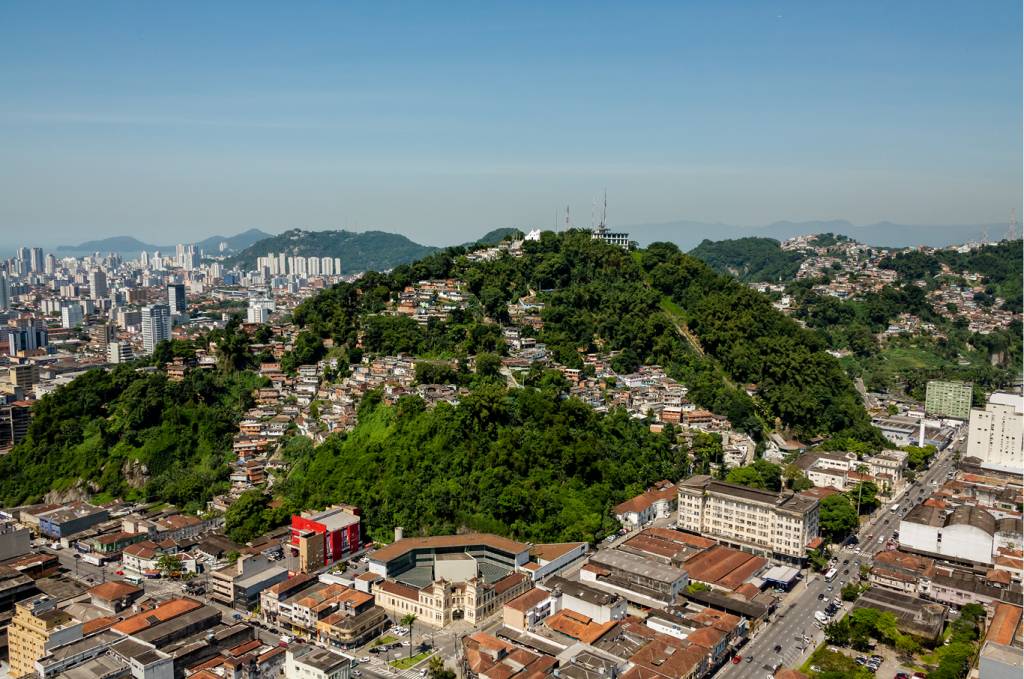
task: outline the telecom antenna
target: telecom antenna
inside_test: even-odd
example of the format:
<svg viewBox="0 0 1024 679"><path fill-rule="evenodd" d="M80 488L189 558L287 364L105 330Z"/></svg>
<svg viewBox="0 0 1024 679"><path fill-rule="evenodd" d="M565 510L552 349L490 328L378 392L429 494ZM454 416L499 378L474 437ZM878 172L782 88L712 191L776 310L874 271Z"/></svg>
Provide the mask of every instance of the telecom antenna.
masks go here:
<svg viewBox="0 0 1024 679"><path fill-rule="evenodd" d="M607 215L607 190L605 187L604 194L603 205L603 209L601 223L601 228L607 228L607 223L606 219Z"/></svg>
<svg viewBox="0 0 1024 679"><path fill-rule="evenodd" d="M981 240L981 244L987 244L989 240L988 227L984 225L982 229Z"/></svg>
<svg viewBox="0 0 1024 679"><path fill-rule="evenodd" d="M1007 241L1012 241L1017 240L1020 225L1017 219L1015 207L1011 211L1011 217L1006 237Z"/></svg>
<svg viewBox="0 0 1024 679"><path fill-rule="evenodd" d="M565 227L567 231L571 229L570 222L570 209L569 205L566 206L565 221Z"/></svg>

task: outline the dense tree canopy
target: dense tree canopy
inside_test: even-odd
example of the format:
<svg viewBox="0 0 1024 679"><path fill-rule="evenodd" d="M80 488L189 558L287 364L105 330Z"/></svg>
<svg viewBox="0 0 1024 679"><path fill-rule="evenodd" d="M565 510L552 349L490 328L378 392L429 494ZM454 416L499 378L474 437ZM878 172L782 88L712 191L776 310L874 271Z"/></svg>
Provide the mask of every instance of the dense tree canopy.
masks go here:
<svg viewBox="0 0 1024 679"><path fill-rule="evenodd" d="M110 371L92 370L39 400L34 407L33 418L25 439L0 461L0 501L6 506L40 500L49 490L63 490L85 481L92 490L115 496L168 501L197 508L219 490L226 488L227 465L232 455L231 443L242 413L251 402L251 392L261 379L251 373L193 370L180 382L170 382L162 371L142 372L130 364Z"/></svg>
<svg viewBox="0 0 1024 679"><path fill-rule="evenodd" d="M800 252L782 250L779 241L770 238L756 237L746 237L737 239L714 241L705 239L688 254L705 262L718 272L730 274L745 282L758 282L787 281L794 277L804 257Z"/></svg>
<svg viewBox="0 0 1024 679"><path fill-rule="evenodd" d="M686 454L673 449L674 433L652 434L645 423L630 418L621 410L603 416L576 399L562 399L557 390L529 388L509 390L497 385L483 385L455 406L443 403L429 410L418 397L403 397L393 408L382 404L374 391L361 403L358 426L349 434L331 437L317 449L295 455L292 471L282 488L292 507L322 506L338 500L360 506L372 535L387 536L395 525L405 526L407 534L447 533L467 528L510 535L523 540L594 540L617 527L609 511L614 504L639 493L656 480L681 478L688 471Z"/></svg>

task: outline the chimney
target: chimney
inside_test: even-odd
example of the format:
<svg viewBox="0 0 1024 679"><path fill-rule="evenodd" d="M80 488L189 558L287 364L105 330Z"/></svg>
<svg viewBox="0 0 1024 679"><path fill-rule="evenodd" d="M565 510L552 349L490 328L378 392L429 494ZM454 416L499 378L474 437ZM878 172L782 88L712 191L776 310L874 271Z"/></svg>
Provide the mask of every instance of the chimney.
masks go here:
<svg viewBox="0 0 1024 679"><path fill-rule="evenodd" d="M395 543L403 539L403 527L397 525L394 529L394 537Z"/></svg>

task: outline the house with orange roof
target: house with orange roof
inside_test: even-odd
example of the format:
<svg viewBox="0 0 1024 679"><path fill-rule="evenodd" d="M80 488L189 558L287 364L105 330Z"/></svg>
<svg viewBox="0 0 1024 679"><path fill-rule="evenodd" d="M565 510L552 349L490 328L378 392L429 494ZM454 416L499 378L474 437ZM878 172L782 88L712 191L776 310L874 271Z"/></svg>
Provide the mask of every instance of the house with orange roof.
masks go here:
<svg viewBox="0 0 1024 679"><path fill-rule="evenodd" d="M465 659L468 679L545 679L558 666L558 661L553 657L522 648L482 632L476 632L462 638L463 654Z"/></svg>
<svg viewBox="0 0 1024 679"><path fill-rule="evenodd" d="M90 588L88 592L92 604L105 610L116 613L129 607L144 594L144 589L119 580L113 580Z"/></svg>
<svg viewBox="0 0 1024 679"><path fill-rule="evenodd" d="M676 485L667 480L663 480L656 483L643 493L615 506L612 511L616 519L626 530L635 530L658 518L663 518L669 516L676 506L678 497Z"/></svg>
<svg viewBox="0 0 1024 679"><path fill-rule="evenodd" d="M610 629L616 625L616 621L612 620L604 623L600 623L587 616L569 609L563 609L544 619L543 624L551 630L586 644L591 644L602 636Z"/></svg>
<svg viewBox="0 0 1024 679"><path fill-rule="evenodd" d="M551 592L539 587L535 587L508 602L503 606L502 613L503 624L507 627L521 631L529 629L550 615L555 609L555 602Z"/></svg>

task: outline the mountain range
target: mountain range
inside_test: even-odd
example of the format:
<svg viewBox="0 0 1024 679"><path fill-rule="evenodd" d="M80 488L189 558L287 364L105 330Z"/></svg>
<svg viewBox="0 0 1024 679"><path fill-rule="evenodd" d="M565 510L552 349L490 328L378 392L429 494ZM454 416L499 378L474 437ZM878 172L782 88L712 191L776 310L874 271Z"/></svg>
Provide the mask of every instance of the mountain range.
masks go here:
<svg viewBox="0 0 1024 679"><path fill-rule="evenodd" d="M61 245L56 248L57 252L67 254L101 252L101 253L114 252L122 254L136 254L144 250L150 252L158 250L164 253L173 252L176 245L156 245L143 242L131 236L116 236L108 238L88 241L75 245ZM197 243L198 247L208 254L216 254L222 242L227 244L226 252L236 252L242 250L263 239L270 238L270 234L254 228L233 236L227 237L216 235L205 239Z"/></svg>
<svg viewBox="0 0 1024 679"><path fill-rule="evenodd" d="M929 225L898 224L886 221L864 225L858 225L841 220L778 221L762 226L745 226L684 220L662 223L623 226L615 229L630 232L631 238L643 246L656 241L671 241L684 250L690 250L706 239L715 241L748 237L763 237L783 240L802 235L830 232L847 236L864 244L883 247L907 247L919 245L942 247L981 239L987 230L990 240L999 240L1007 230L1007 224Z"/></svg>

